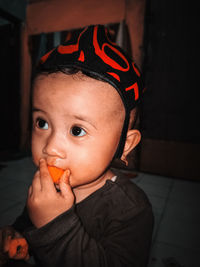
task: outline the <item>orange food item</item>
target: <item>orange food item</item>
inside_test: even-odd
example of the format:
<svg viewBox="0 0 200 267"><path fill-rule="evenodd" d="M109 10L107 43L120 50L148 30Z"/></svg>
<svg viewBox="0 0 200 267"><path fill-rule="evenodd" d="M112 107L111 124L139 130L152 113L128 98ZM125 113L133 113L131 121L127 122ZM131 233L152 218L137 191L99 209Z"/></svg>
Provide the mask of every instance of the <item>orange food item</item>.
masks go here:
<svg viewBox="0 0 200 267"><path fill-rule="evenodd" d="M27 259L29 257L28 252L28 245L26 240L24 239L26 238L15 238L10 240L8 253L10 258L21 259Z"/></svg>
<svg viewBox="0 0 200 267"><path fill-rule="evenodd" d="M52 178L54 183L59 183L59 180L64 172L64 170L60 168L53 166L48 166L48 169L50 174Z"/></svg>

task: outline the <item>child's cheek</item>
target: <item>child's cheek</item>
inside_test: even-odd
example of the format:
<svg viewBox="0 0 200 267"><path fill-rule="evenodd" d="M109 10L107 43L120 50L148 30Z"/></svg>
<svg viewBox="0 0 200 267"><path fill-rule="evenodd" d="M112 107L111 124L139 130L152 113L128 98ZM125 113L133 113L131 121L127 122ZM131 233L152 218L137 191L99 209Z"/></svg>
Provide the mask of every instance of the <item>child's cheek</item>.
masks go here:
<svg viewBox="0 0 200 267"><path fill-rule="evenodd" d="M34 158L33 156L32 158L33 162L36 167L39 167L39 160Z"/></svg>
<svg viewBox="0 0 200 267"><path fill-rule="evenodd" d="M32 150L32 160L34 164L34 165L38 167L39 165L39 159L34 152L36 151Z"/></svg>
<svg viewBox="0 0 200 267"><path fill-rule="evenodd" d="M33 163L37 166L39 166L39 160L41 159L42 155L42 154L38 146L38 144L34 138L32 138L32 150L31 148L32 152L32 157Z"/></svg>

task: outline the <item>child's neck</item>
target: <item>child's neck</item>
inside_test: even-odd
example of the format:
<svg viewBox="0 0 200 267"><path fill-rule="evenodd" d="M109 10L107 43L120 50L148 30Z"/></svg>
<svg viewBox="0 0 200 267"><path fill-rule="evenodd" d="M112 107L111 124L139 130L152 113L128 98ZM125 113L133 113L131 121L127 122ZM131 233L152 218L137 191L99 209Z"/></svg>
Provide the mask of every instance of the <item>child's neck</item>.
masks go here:
<svg viewBox="0 0 200 267"><path fill-rule="evenodd" d="M77 187L73 189L73 191L75 195L76 203L78 203L85 199L86 198L94 192L98 190L100 188L105 184L106 180L110 180L114 175L111 170L108 170L100 177L94 181L88 184Z"/></svg>

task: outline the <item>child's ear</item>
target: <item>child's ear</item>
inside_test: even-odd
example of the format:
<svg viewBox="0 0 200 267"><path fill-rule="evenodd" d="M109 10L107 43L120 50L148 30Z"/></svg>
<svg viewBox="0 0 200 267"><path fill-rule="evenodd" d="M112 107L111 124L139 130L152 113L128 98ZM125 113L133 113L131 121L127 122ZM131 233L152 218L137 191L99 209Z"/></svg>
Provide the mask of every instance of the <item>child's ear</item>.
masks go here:
<svg viewBox="0 0 200 267"><path fill-rule="evenodd" d="M129 130L128 130L126 139L124 148L123 153L121 157L121 160L125 162L126 164L127 166L128 164L128 163L126 159L127 155L135 148L140 141L141 139L141 135L140 131L139 131L135 129L131 129Z"/></svg>

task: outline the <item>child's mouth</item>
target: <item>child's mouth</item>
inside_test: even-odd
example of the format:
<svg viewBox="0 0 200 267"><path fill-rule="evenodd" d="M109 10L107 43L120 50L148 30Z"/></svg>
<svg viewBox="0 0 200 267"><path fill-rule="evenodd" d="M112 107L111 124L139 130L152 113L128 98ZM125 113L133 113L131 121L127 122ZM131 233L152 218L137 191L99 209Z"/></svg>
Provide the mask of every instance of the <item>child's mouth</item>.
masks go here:
<svg viewBox="0 0 200 267"><path fill-rule="evenodd" d="M59 181L64 172L64 170L60 168L53 166L48 165L48 169L51 177L52 177L52 179L55 184L59 184Z"/></svg>

